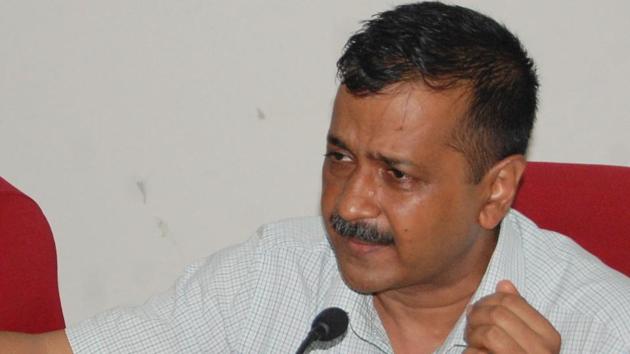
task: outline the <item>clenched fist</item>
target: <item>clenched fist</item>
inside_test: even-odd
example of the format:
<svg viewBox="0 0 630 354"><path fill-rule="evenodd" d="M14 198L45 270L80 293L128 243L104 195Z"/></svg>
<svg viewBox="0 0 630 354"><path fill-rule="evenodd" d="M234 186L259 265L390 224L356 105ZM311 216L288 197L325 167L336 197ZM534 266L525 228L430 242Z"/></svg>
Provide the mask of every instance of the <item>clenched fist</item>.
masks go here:
<svg viewBox="0 0 630 354"><path fill-rule="evenodd" d="M469 354L476 353L559 353L561 341L560 335L548 320L530 305L519 293L513 284L507 280L501 280L496 287L496 292L481 299L472 305L468 310L465 336L468 346L465 353Z"/></svg>

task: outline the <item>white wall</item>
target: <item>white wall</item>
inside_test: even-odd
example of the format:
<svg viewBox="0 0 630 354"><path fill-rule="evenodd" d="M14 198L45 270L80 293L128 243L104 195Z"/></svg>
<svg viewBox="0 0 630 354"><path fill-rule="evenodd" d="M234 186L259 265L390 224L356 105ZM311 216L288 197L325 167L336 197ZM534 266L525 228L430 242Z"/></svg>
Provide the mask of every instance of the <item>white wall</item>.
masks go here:
<svg viewBox="0 0 630 354"><path fill-rule="evenodd" d="M358 28L358 21L399 1L270 0L250 1L84 1L0 0L0 174L34 197L46 212L57 240L62 301L69 324L114 305L139 303L151 294L167 288L185 265L218 249L245 239L259 224L290 216L317 214L324 138L335 88L335 62L348 35ZM629 3L625 1L524 1L480 0L459 2L491 14L517 32L537 61L542 83L542 103L531 155L532 159L630 165L630 103L626 90L630 77Z"/></svg>

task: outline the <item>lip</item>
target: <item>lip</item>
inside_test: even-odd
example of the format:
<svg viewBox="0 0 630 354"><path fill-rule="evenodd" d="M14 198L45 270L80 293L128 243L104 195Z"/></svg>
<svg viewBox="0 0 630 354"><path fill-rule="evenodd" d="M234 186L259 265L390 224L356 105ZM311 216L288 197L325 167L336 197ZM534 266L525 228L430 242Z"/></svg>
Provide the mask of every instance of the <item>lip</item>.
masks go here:
<svg viewBox="0 0 630 354"><path fill-rule="evenodd" d="M379 251L388 247L389 246L368 243L362 242L353 238L342 238L351 252L356 255L365 255Z"/></svg>

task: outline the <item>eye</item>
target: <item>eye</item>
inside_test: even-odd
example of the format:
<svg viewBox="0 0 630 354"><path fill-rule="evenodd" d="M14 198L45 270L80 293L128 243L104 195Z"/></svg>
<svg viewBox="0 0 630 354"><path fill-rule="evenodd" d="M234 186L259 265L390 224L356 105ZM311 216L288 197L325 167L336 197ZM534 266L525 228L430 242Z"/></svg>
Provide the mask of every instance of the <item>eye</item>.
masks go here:
<svg viewBox="0 0 630 354"><path fill-rule="evenodd" d="M388 173L394 177L396 179L401 181L409 178L409 176L405 173L399 170L393 168L389 168L391 169L388 169Z"/></svg>
<svg viewBox="0 0 630 354"><path fill-rule="evenodd" d="M336 151L331 151L333 152L329 152L324 155L327 159L331 159L331 160L340 162L345 161L350 161L350 158L346 155L340 152Z"/></svg>
<svg viewBox="0 0 630 354"><path fill-rule="evenodd" d="M413 177L400 170L394 168L391 168L387 169L387 174L389 174L392 179L397 183L407 184L413 181Z"/></svg>

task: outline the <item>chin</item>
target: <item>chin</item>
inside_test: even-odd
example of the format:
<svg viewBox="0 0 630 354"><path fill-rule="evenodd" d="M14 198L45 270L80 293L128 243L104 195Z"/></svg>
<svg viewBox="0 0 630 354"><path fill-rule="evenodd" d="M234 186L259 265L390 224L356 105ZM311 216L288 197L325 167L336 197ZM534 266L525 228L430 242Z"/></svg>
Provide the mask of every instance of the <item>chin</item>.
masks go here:
<svg viewBox="0 0 630 354"><path fill-rule="evenodd" d="M357 279L353 277L346 276L345 272L341 272L343 280L348 287L354 291L360 293L365 294L369 294L373 293L373 287L371 284L367 284L363 279Z"/></svg>
<svg viewBox="0 0 630 354"><path fill-rule="evenodd" d="M388 289L388 282L384 279L383 274L377 274L378 272L374 270L366 269L366 267L358 267L348 264L344 264L342 260L337 259L338 267L343 280L348 287L354 291L363 294L367 294L367 295L381 292Z"/></svg>
<svg viewBox="0 0 630 354"><path fill-rule="evenodd" d="M364 282L360 281L350 280L352 279L347 278L342 274L343 279L346 285L352 290L358 293L367 295L371 295L375 293L379 292L378 287L373 284L368 284Z"/></svg>

